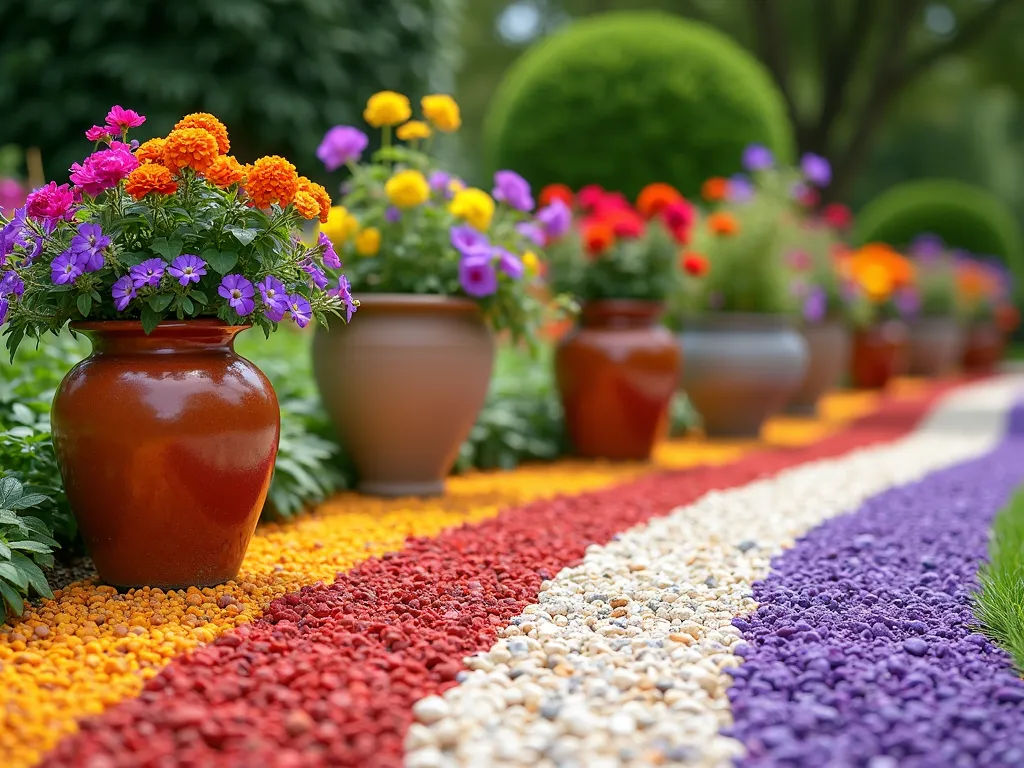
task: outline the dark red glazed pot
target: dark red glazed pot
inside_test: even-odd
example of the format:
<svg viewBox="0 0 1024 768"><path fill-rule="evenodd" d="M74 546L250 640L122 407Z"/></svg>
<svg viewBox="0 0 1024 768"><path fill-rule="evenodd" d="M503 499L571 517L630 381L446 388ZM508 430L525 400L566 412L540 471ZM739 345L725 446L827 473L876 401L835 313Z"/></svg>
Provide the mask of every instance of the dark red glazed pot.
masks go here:
<svg viewBox="0 0 1024 768"><path fill-rule="evenodd" d="M969 325L966 330L962 358L962 364L965 371L974 374L985 374L993 372L1002 357L1004 345L1004 337L1002 332L995 323L986 323L982 322Z"/></svg>
<svg viewBox="0 0 1024 768"><path fill-rule="evenodd" d="M851 365L851 379L854 386L861 389L882 389L893 378L906 374L909 361L909 332L906 324L898 320L892 320L866 328L859 329L855 332Z"/></svg>
<svg viewBox="0 0 1024 768"><path fill-rule="evenodd" d="M579 326L561 341L555 355L556 377L564 408L567 431L576 453L582 457L641 461L649 458L658 439L667 434L670 402L678 383L681 365L681 354L672 334L658 323L664 306L657 302L617 300L587 302L583 307Z"/></svg>
<svg viewBox="0 0 1024 768"><path fill-rule="evenodd" d="M93 353L69 372L56 392L51 413L53 440L68 499L100 578L113 586L177 588L215 585L233 579L238 573L270 485L280 434L279 406L274 389L261 370L234 352L233 339L244 327L230 327L213 319L162 323L147 337L138 321L75 322L71 327L91 340Z"/></svg>

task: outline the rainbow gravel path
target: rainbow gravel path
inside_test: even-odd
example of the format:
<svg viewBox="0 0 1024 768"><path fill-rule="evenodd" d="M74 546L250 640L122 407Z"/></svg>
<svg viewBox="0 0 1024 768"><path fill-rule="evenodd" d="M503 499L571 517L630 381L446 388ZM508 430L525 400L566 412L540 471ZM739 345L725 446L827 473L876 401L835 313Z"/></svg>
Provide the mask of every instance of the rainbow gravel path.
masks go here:
<svg viewBox="0 0 1024 768"><path fill-rule="evenodd" d="M0 637L0 765L162 766L167 765L414 765L471 764L480 742L452 740L454 705L434 694L465 689L471 677L509 672L513 651L493 647L515 627L527 639L544 627L523 628L523 617L568 566L574 566L621 533L698 500L714 489L739 488L808 462L843 456L865 446L889 443L910 432L943 392L908 383L883 403L876 396L843 395L832 398L819 422L776 422L766 434L771 447L683 442L664 445L653 468L572 463L452 479L449 496L441 500L384 502L343 495L301 522L259 530L238 582L216 589L171 592L136 590L123 595L89 584L70 585ZM561 715L545 703L512 695L503 705L557 724ZM573 752L573 729L531 755L554 761L543 749ZM658 742L635 759L672 760ZM952 462L977 446L958 443L945 452ZM576 620L569 609L549 617L553 628ZM583 717L597 732L614 730L597 715ZM574 674L548 661L542 665L558 678L572 678ZM630 617L608 603L608 620ZM575 652L568 646L553 656L567 659ZM766 556L760 545L742 550Z"/></svg>

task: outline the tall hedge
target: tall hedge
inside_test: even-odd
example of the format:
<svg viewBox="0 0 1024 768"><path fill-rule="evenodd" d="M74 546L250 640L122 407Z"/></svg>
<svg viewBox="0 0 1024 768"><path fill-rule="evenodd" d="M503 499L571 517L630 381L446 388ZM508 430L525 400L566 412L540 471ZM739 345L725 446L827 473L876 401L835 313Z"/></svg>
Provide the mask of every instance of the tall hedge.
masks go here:
<svg viewBox="0 0 1024 768"><path fill-rule="evenodd" d="M880 241L899 247L907 245L919 234L928 233L939 235L948 245L982 255L990 255L1002 258L1020 278L1024 261L1020 228L1011 210L998 198L981 188L958 181L942 179L924 179L905 183L893 187L870 202L858 216L856 238L860 243Z"/></svg>
<svg viewBox="0 0 1024 768"><path fill-rule="evenodd" d="M150 121L139 132L143 137L162 134L184 113L207 110L220 116L232 131L233 151L244 161L266 153L284 154L313 176L321 171L313 153L325 130L332 124L358 121L366 97L385 87L417 96L432 88L449 88L459 32L452 24L463 0L64 0L20 0L6 3L0 24L0 109L3 141L41 148L48 178L65 177L68 166L90 150L81 132L102 119L111 104L118 103L146 114Z"/></svg>
<svg viewBox="0 0 1024 768"><path fill-rule="evenodd" d="M672 183L685 194L696 194L703 179L738 172L742 150L750 143L763 143L787 160L792 158L794 141L782 97L763 66L736 43L708 26L656 12L607 13L576 22L528 50L511 68L496 93L485 124L485 154L489 168L512 167L537 185L560 181L576 188L592 182L633 195L652 180Z"/></svg>

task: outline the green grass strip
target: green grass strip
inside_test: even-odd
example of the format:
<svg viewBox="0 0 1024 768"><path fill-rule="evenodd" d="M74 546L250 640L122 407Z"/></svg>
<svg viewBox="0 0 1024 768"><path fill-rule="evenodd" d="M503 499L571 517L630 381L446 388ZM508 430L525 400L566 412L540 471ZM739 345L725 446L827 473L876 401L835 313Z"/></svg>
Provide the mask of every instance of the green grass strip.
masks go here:
<svg viewBox="0 0 1024 768"><path fill-rule="evenodd" d="M979 572L980 589L974 599L974 613L986 635L1012 655L1018 672L1024 674L1024 489L1018 491L1006 507L1001 510L994 521L989 551L990 558L988 563L983 564Z"/></svg>

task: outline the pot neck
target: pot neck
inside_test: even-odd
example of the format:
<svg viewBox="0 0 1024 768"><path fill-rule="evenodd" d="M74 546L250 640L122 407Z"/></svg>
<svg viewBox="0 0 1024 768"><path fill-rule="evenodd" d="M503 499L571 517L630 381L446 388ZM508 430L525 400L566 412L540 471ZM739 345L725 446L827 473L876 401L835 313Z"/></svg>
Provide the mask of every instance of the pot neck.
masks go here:
<svg viewBox="0 0 1024 768"><path fill-rule="evenodd" d="M85 335L90 341L95 355L189 354L234 352L234 337L250 326L229 326L218 321L197 320L162 323L148 335L144 332L140 323L132 321L116 321L85 323L73 323L70 329Z"/></svg>
<svg viewBox="0 0 1024 768"><path fill-rule="evenodd" d="M586 302L581 309L580 322L582 327L590 329L623 329L648 328L657 325L663 312L663 303L633 300L603 300Z"/></svg>

